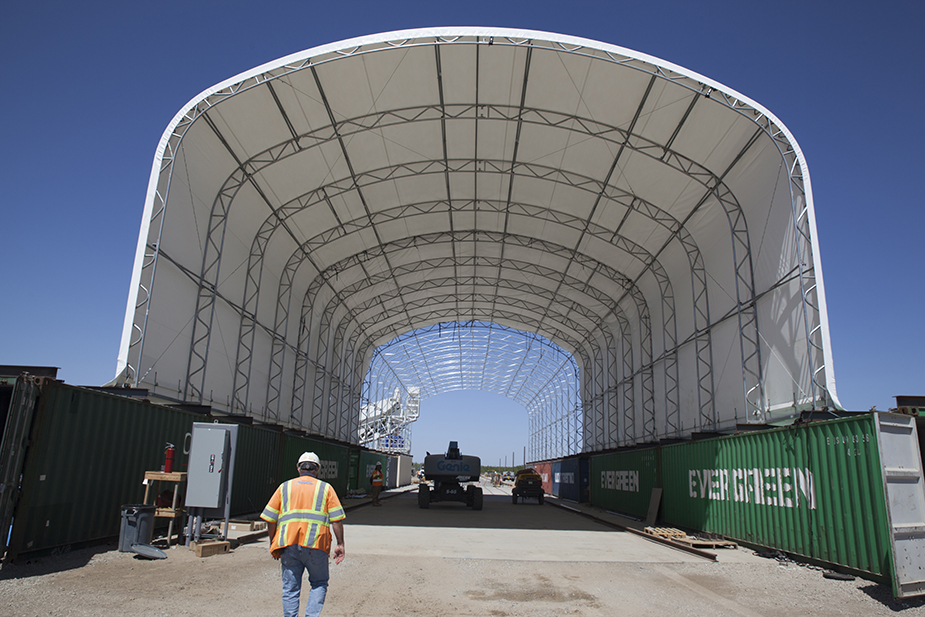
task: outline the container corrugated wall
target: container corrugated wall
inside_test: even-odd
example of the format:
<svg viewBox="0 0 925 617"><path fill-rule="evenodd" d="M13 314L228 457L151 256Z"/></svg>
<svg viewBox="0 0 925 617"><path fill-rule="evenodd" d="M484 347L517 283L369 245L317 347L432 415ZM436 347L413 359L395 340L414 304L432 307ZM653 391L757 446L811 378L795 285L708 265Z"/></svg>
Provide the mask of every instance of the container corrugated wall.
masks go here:
<svg viewBox="0 0 925 617"><path fill-rule="evenodd" d="M359 459L359 490L369 490L371 486L369 480L375 468L377 462L382 464L384 470L386 470L388 465L388 457L387 455L363 449L365 450L360 450Z"/></svg>
<svg viewBox="0 0 925 617"><path fill-rule="evenodd" d="M664 492L661 511L664 524L697 529L882 576L891 573L889 531L873 417L869 415L663 447L661 453Z"/></svg>
<svg viewBox="0 0 925 617"><path fill-rule="evenodd" d="M20 552L29 551L115 536L119 533L122 504L142 503L145 490L143 480L145 471L159 471L163 463L166 443L183 444L192 425L200 416L86 389L50 382L44 386L35 413L31 436L31 444L24 466L22 480L23 490L13 525L9 558ZM185 470L189 457L178 447L176 463L178 470Z"/></svg>
<svg viewBox="0 0 925 617"><path fill-rule="evenodd" d="M642 518L646 516L648 510L652 488L661 486L658 448L648 448L600 455L591 457L590 468L590 497L592 503L613 511Z"/></svg>
<svg viewBox="0 0 925 617"><path fill-rule="evenodd" d="M400 454L396 456L398 462L397 481L397 486L409 486L412 482L412 466L413 460L411 455Z"/></svg>
<svg viewBox="0 0 925 617"><path fill-rule="evenodd" d="M347 482L349 474L349 449L347 445L329 443L303 436L284 433L284 439L280 467L281 483L298 475L297 468L298 458L306 451L315 452L321 461L322 467L319 478L331 484L341 499L345 496L347 489Z"/></svg>
<svg viewBox="0 0 925 617"><path fill-rule="evenodd" d="M546 461L535 463L532 466L540 476L542 480L542 485L543 489L546 494L552 494L552 461Z"/></svg>
<svg viewBox="0 0 925 617"><path fill-rule="evenodd" d="M30 444L22 470L22 493L16 509L7 557L118 536L122 505L142 503L145 491L144 472L161 470L166 442L176 445L175 471L187 471L192 424L216 418L47 380L32 414ZM303 451L315 451L322 461L322 476L344 497L350 476L356 478L359 448L245 424L239 425L231 512L232 516L260 512L281 482L296 476L296 462ZM386 462L386 454L366 453L367 460ZM166 525L167 519L156 519L158 525Z"/></svg>
<svg viewBox="0 0 925 617"><path fill-rule="evenodd" d="M388 464L384 466L385 476L384 488L389 489L397 488L398 484L398 475L399 471L398 468L399 464L398 457L394 456L388 456L387 458Z"/></svg>
<svg viewBox="0 0 925 617"><path fill-rule="evenodd" d="M412 476L412 456L405 454L397 454L388 456L388 472L386 475L386 486L389 488L395 488L410 485Z"/></svg>
<svg viewBox="0 0 925 617"><path fill-rule="evenodd" d="M557 492L553 493L560 498L576 502L587 501L587 497L582 497L583 488L587 488L588 484L588 459L585 457L573 457L564 459L560 463L560 468L558 474ZM584 474L580 473L584 462Z"/></svg>
<svg viewBox="0 0 925 617"><path fill-rule="evenodd" d="M247 425L240 425L238 432L232 493L231 512L237 513L261 512L280 483L280 447L281 435L279 431Z"/></svg>
<svg viewBox="0 0 925 617"><path fill-rule="evenodd" d="M0 555L5 553L10 535L9 533L21 489L21 477L23 465L28 448L28 442L33 420L33 414L41 389L38 381L27 375L23 375L13 381L15 385L8 385L11 380L0 377L0 406L3 410L3 414L0 418L0 482Z"/></svg>
<svg viewBox="0 0 925 617"><path fill-rule="evenodd" d="M360 476L359 462L360 452L360 448L354 446L349 449L348 458L348 490L357 490L360 488L360 484L363 480Z"/></svg>
<svg viewBox="0 0 925 617"><path fill-rule="evenodd" d="M579 501L585 503L590 502L590 458L586 457L581 457L579 460L579 484L580 488Z"/></svg>
<svg viewBox="0 0 925 617"><path fill-rule="evenodd" d="M558 497L560 490L561 462L562 461L553 461L551 468L551 490L547 493Z"/></svg>

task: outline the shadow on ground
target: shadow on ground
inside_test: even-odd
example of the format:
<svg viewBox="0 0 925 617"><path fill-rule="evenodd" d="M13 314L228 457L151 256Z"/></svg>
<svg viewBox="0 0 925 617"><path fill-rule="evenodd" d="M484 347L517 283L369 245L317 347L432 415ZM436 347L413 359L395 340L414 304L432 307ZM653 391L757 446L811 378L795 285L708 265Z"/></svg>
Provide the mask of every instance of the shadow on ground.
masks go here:
<svg viewBox="0 0 925 617"><path fill-rule="evenodd" d="M858 588L863 592L873 599L895 612L908 612L909 614L920 615L925 607L925 597L904 598L894 598L890 587L882 584L870 583L871 584Z"/></svg>
<svg viewBox="0 0 925 617"><path fill-rule="evenodd" d="M365 506L347 511L347 524L387 526L491 529L562 530L597 531L615 531L612 527L547 503L541 506L533 499L513 505L510 495L484 495L483 510L477 511L460 502L443 502L431 503L428 509L418 508L417 491L409 491L384 498L382 507Z"/></svg>
<svg viewBox="0 0 925 617"><path fill-rule="evenodd" d="M4 563L0 568L0 580L21 579L77 569L87 565L94 556L112 551L117 548L116 544L109 542L103 542L98 544L78 547L73 550L69 547L58 548L42 553L23 556L10 563Z"/></svg>

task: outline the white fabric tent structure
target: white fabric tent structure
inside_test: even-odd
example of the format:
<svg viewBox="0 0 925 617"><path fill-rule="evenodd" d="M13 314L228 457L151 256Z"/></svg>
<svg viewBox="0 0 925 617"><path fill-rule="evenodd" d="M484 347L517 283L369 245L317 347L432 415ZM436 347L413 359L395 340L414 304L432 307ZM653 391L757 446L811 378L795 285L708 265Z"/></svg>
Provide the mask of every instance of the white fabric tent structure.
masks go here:
<svg viewBox="0 0 925 617"><path fill-rule="evenodd" d="M142 221L115 383L152 388L182 399L356 443L358 409L378 397L364 381L377 347L440 324L487 323L543 339L574 356L578 373L576 448L592 451L789 418L803 409L838 408L808 168L795 139L768 110L725 86L668 62L600 42L534 31L451 27L392 32L324 45L268 63L208 89L188 103L166 128L155 157ZM421 374L401 379L402 388L422 386L422 401L441 388ZM544 370L532 377L530 400L544 400ZM460 366L444 362L441 371L460 372Z"/></svg>

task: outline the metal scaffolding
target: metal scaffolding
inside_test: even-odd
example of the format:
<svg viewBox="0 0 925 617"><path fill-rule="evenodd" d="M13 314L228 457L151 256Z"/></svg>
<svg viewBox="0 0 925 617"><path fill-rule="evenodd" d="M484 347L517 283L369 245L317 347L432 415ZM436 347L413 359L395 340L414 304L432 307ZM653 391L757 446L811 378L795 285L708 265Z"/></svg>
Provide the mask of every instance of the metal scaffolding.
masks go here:
<svg viewBox="0 0 925 617"><path fill-rule="evenodd" d="M358 432L358 440L360 444L375 449L392 453L410 454L412 443L411 437L412 433L411 425L418 419L420 411L420 387L407 387L403 393L402 388L396 387L391 396L366 402L360 408Z"/></svg>

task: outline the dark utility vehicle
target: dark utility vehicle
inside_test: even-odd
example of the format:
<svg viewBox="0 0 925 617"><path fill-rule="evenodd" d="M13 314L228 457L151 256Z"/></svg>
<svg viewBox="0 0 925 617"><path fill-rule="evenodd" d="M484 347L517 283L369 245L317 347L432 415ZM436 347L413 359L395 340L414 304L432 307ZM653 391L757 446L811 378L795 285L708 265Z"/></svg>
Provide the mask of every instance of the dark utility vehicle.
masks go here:
<svg viewBox="0 0 925 617"><path fill-rule="evenodd" d="M462 482L478 482L480 475L480 458L473 456L462 456L456 441L451 441L445 455L426 455L423 469L426 479L435 483L432 491L426 482L419 484L418 504L420 508L428 509L431 502L459 501L476 510L481 510L483 506L483 495L481 487L469 484L463 489Z"/></svg>
<svg viewBox="0 0 925 617"><path fill-rule="evenodd" d="M512 501L516 505L519 497L522 500L526 498L537 498L540 506L544 503L544 491L542 485L542 477L532 468L526 468L517 471L514 477L514 485L512 491Z"/></svg>

